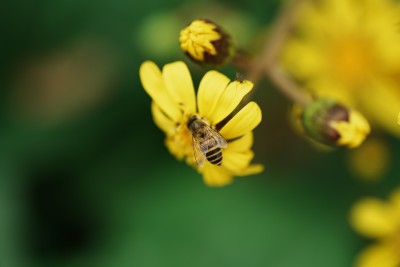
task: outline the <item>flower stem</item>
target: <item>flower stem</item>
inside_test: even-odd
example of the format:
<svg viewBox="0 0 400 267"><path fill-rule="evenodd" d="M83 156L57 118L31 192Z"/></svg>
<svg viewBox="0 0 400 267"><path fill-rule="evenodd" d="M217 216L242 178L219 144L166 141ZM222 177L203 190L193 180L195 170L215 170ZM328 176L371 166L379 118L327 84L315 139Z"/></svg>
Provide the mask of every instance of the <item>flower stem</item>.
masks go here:
<svg viewBox="0 0 400 267"><path fill-rule="evenodd" d="M299 9L302 3L310 0L298 0L289 5L282 11L280 13L272 29L270 34L265 43L261 55L253 64L248 73L248 79L257 84L262 77L262 75L265 75L275 84L276 88L293 101L303 106L307 106L311 100L296 83L289 78L279 67L277 64L276 59L280 49L283 45L296 18Z"/></svg>
<svg viewBox="0 0 400 267"><path fill-rule="evenodd" d="M272 82L276 85L277 89L278 89L290 99L300 105L304 107L308 106L311 102L311 98L306 95L298 86L296 83L295 83L284 74L279 68L275 67L270 69L266 70L266 74Z"/></svg>

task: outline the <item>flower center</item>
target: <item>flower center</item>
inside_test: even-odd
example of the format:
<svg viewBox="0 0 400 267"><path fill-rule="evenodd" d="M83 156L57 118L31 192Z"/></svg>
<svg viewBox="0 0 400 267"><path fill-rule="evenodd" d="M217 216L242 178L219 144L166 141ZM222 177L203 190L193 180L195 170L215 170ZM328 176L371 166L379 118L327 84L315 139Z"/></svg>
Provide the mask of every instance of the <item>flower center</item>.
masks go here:
<svg viewBox="0 0 400 267"><path fill-rule="evenodd" d="M331 70L336 79L354 87L360 86L372 72L374 67L374 53L371 42L362 38L350 36L333 43L330 53L330 60Z"/></svg>
<svg viewBox="0 0 400 267"><path fill-rule="evenodd" d="M192 137L186 125L186 122L181 124L177 127L177 130L175 136L175 142L181 147L185 157L191 156L192 153L193 155L192 146Z"/></svg>

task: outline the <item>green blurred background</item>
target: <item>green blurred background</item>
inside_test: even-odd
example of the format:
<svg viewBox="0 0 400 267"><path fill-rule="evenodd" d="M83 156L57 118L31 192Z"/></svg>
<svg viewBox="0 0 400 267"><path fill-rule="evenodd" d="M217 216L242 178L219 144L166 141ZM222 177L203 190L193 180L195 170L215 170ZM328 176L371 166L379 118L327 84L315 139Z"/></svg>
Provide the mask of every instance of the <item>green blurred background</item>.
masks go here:
<svg viewBox="0 0 400 267"><path fill-rule="evenodd" d="M61 266L123 267L128 266L209 266L336 267L349 266L366 241L353 232L348 222L348 213L354 201L365 195L386 195L396 183L400 168L394 164L399 160L400 144L395 138L380 134L390 149L390 164L379 182L364 182L357 178L348 166L348 152L340 150L329 153L319 151L295 134L288 121L289 102L267 82L260 84L254 98L263 108L263 122L255 131L255 162L265 163L266 171L256 176L237 178L232 185L222 188L209 188L203 184L201 176L183 163L175 160L167 151L163 143L163 134L153 123L150 111L150 99L143 90L138 77L139 65L145 60L155 61L159 66L175 60L187 60L179 50L178 31L194 18L213 18L231 32L239 43L251 50L257 46L280 7L280 1L238 0L234 1L190 2L179 0L125 1L64 0L54 1L19 1L3 1L1 19L2 36L1 49L0 182L0 267ZM206 71L188 62L196 85ZM228 67L221 71L234 79L235 70Z"/></svg>

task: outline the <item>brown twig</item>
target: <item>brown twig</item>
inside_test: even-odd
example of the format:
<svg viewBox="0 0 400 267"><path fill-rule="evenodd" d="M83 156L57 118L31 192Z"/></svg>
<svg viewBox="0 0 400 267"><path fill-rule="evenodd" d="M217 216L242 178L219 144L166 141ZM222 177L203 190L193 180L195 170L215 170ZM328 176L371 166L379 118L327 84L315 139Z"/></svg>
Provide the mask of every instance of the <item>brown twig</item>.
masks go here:
<svg viewBox="0 0 400 267"><path fill-rule="evenodd" d="M309 105L311 101L311 97L310 97L304 93L302 89L282 72L278 67L273 67L273 68L266 70L266 76L267 74L269 78L276 86L276 87L290 99L300 105L304 107L308 106Z"/></svg>
<svg viewBox="0 0 400 267"><path fill-rule="evenodd" d="M279 51L287 38L298 13L298 10L302 3L309 0L297 0L286 7L279 15L271 31L271 33L265 43L261 55L253 64L248 73L247 78L254 83L257 84L264 74L276 85L276 86L280 91L293 101L303 106L307 106L310 102L310 98L305 94L302 89L281 71L276 62L276 58L279 53Z"/></svg>

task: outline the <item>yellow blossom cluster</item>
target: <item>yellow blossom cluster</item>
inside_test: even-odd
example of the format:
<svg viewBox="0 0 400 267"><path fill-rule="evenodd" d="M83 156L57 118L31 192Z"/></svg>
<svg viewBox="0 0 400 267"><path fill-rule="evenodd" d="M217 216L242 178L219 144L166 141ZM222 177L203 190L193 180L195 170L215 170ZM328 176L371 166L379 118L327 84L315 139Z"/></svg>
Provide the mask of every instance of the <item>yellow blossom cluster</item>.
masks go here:
<svg viewBox="0 0 400 267"><path fill-rule="evenodd" d="M360 111L375 126L382 127L394 134L400 135L400 128L395 123L400 107L400 44L399 24L400 1L384 0L323 0L321 1L305 1L298 13L294 29L294 33L290 35L283 49L281 56L281 62L286 70L296 79L304 84L304 88L315 97L332 98Z"/></svg>

